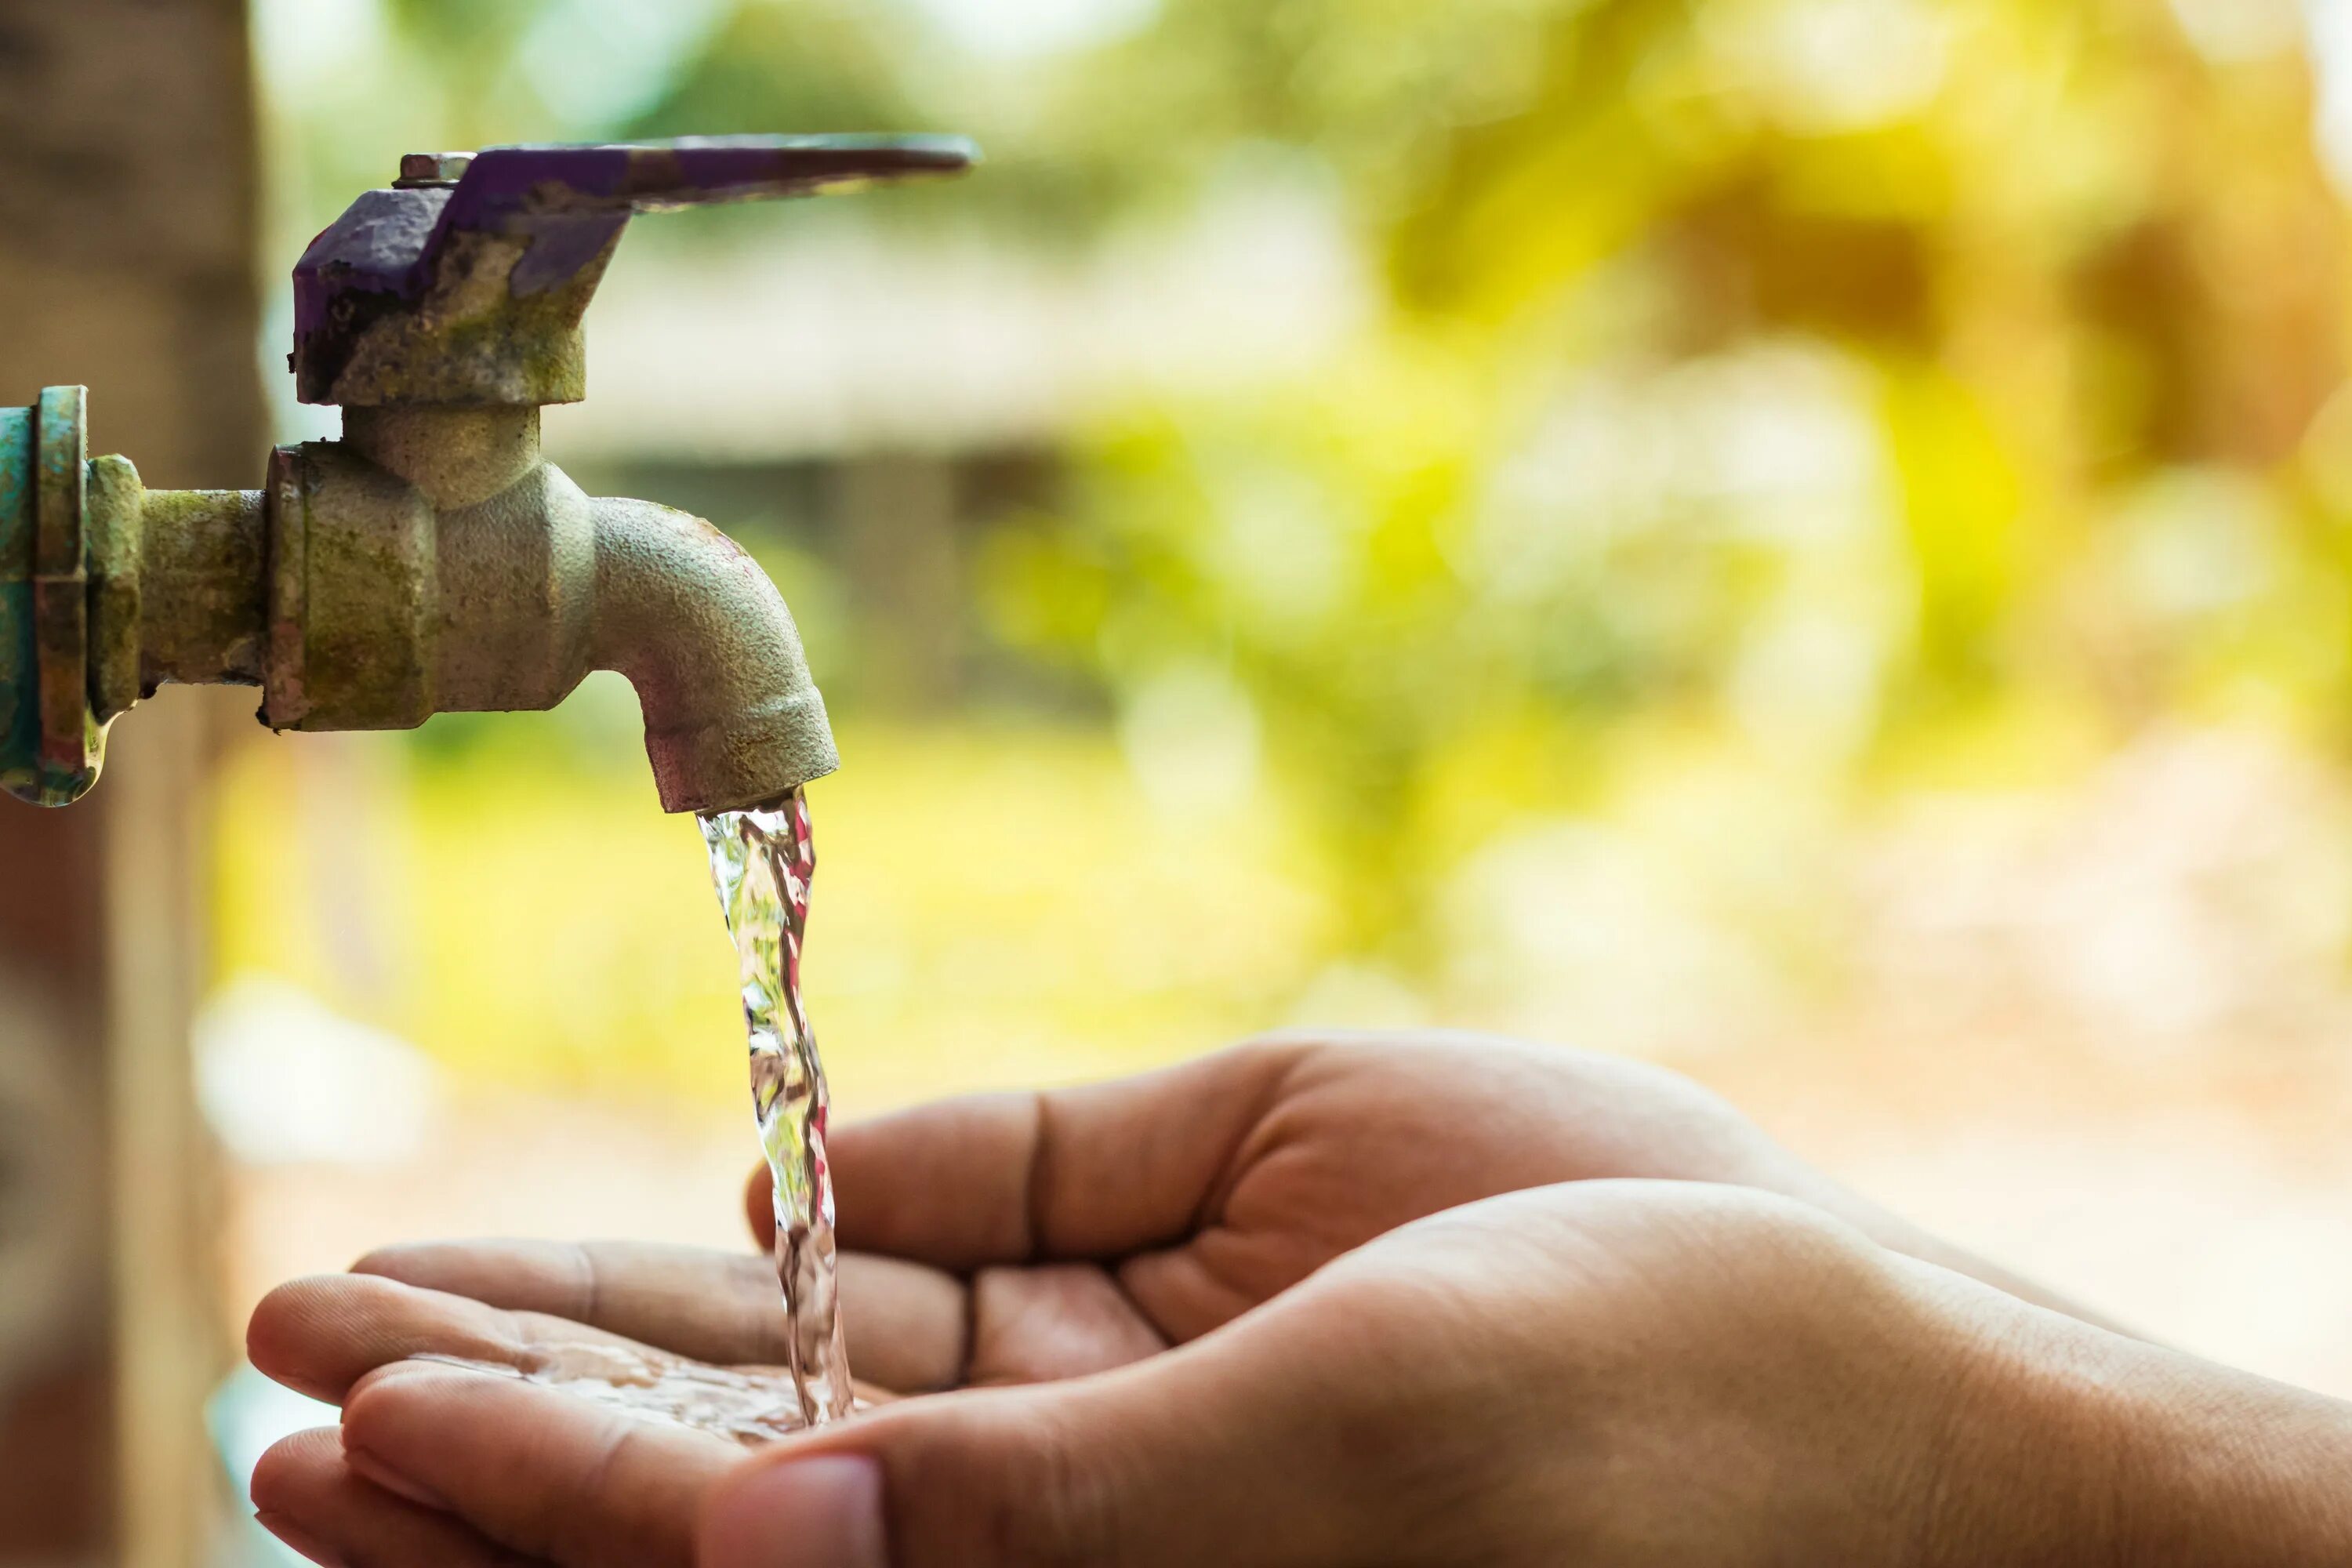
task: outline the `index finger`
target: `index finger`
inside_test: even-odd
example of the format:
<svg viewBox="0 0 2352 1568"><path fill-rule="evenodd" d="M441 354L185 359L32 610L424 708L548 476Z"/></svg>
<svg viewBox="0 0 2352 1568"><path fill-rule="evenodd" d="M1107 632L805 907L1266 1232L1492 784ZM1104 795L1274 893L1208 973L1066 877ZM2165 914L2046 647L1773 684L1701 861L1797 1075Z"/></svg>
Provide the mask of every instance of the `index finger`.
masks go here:
<svg viewBox="0 0 2352 1568"><path fill-rule="evenodd" d="M951 1100L839 1128L827 1140L836 1189L836 1231L842 1246L960 1270L1028 1261L1111 1259L1183 1240L1216 1208L1251 1133L1277 1100L1287 1074L1312 1047L1302 1042L1251 1043L1169 1068L1111 1082L1035 1092L982 1095ZM773 1242L767 1173L754 1175L750 1196L752 1225L765 1245Z"/></svg>

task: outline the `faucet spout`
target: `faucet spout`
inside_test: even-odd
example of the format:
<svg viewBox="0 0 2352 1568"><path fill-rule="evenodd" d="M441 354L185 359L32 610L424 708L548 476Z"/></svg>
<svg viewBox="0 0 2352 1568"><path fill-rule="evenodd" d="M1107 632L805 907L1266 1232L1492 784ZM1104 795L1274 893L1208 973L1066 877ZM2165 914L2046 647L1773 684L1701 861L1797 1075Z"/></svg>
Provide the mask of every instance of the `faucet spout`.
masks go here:
<svg viewBox="0 0 2352 1568"><path fill-rule="evenodd" d="M618 671L631 681L640 699L648 752L664 808L672 813L739 809L767 802L840 766L823 701L809 671L797 628L781 595L762 570L736 542L704 520L651 502L621 498L592 500L594 573L590 658L595 668Z"/></svg>

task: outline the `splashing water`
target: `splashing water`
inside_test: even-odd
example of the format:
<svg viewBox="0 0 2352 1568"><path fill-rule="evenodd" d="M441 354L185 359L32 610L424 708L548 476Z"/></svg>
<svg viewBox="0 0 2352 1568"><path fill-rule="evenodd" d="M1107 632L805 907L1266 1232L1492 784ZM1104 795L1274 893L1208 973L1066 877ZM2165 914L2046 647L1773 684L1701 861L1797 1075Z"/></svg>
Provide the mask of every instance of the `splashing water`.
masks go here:
<svg viewBox="0 0 2352 1568"><path fill-rule="evenodd" d="M836 1295L834 1202L825 1144L827 1089L802 1000L799 968L814 860L809 815L803 793L798 790L766 807L700 816L719 899L738 951L755 1121L774 1185L775 1261L788 1317L790 1367L803 1423L821 1424L849 1414L854 1397Z"/></svg>
<svg viewBox="0 0 2352 1568"><path fill-rule="evenodd" d="M766 1445L808 1426L800 1408L779 1408L772 1377L730 1368L712 1366L621 1344L585 1340L571 1342L537 1341L519 1349L517 1362L495 1362L436 1352L416 1353L408 1359L536 1384L596 1404L637 1421L706 1433L750 1448Z"/></svg>

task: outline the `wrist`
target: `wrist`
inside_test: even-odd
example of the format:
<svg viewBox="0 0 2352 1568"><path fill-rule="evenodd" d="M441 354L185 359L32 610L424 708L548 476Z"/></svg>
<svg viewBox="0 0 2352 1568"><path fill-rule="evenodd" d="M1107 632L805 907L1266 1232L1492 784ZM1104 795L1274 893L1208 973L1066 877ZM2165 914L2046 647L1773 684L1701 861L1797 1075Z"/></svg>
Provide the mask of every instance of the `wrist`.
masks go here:
<svg viewBox="0 0 2352 1568"><path fill-rule="evenodd" d="M1966 1549L1925 1554L1930 1563L1995 1561L2015 1563L2128 1563L2141 1568L2225 1563L2252 1568L2352 1561L2352 1406L2028 1308L1990 1332L1969 1405L1970 1467L1986 1484L1954 1489L1954 1500L1972 1516L1948 1537Z"/></svg>
<svg viewBox="0 0 2352 1568"><path fill-rule="evenodd" d="M2121 1443L2113 1511L2118 1529L2118 1560L2147 1563L2280 1565L2352 1561L2352 1405L2174 1352L2129 1345L2133 1371L2114 1392L2115 1417L2129 1430Z"/></svg>

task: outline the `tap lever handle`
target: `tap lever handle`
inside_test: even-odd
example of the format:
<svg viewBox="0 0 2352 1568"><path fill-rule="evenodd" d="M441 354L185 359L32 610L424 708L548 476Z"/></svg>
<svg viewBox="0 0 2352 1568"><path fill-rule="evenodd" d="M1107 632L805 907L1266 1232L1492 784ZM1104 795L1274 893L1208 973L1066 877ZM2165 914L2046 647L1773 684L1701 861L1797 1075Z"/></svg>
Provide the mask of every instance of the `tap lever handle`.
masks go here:
<svg viewBox="0 0 2352 1568"><path fill-rule="evenodd" d="M817 194L968 169L979 155L970 141L946 136L794 136L766 135L604 145L513 145L465 153L410 153L393 188L366 192L312 244L294 268L296 393L304 402L362 406L404 404L525 405L578 401L585 388L580 322L621 231L635 212Z"/></svg>
<svg viewBox="0 0 2352 1568"><path fill-rule="evenodd" d="M610 145L516 145L488 148L466 160L443 218L445 231L508 233L532 228L559 215L614 216L757 199L796 196L966 170L976 159L976 149L963 138L935 136L802 136L761 135L700 138Z"/></svg>
<svg viewBox="0 0 2352 1568"><path fill-rule="evenodd" d="M596 262L633 213L822 194L966 170L977 156L972 142L954 137L751 135L602 145L523 144L487 148L467 159L426 249L428 258L459 234L478 233L530 238L531 246L512 274L512 289L525 296L559 287Z"/></svg>

